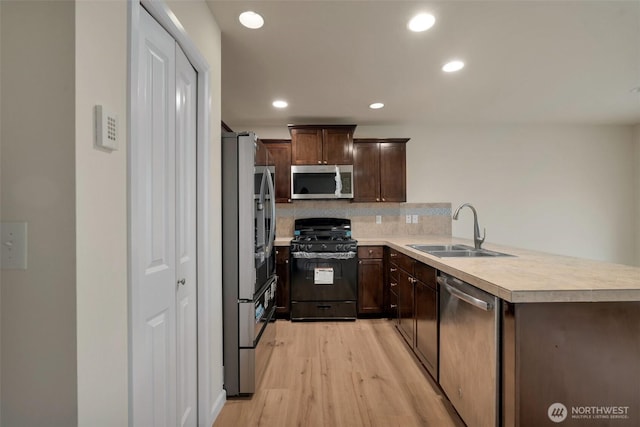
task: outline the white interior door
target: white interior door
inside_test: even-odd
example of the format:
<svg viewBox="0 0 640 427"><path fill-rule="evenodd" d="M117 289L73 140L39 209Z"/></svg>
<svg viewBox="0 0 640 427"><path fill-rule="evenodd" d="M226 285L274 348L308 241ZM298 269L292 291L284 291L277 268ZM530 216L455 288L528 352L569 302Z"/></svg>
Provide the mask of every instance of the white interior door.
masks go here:
<svg viewBox="0 0 640 427"><path fill-rule="evenodd" d="M173 38L141 7L140 19L137 109L135 116L138 131L131 149L131 236L132 390L132 420L134 426L197 426L197 361L196 188L196 74Z"/></svg>
<svg viewBox="0 0 640 427"><path fill-rule="evenodd" d="M197 328L196 261L196 122L197 96L197 74L178 45L176 52L176 203L177 275L178 279L177 300L177 408L179 426L197 426Z"/></svg>
<svg viewBox="0 0 640 427"><path fill-rule="evenodd" d="M141 9L140 20L141 27L139 54L138 108L139 131L135 145L132 149L133 175L131 179L132 203L132 258L133 298L132 302L133 326L132 348L133 356L133 417L135 426L174 426L176 418L176 289L175 190L175 102L168 102L175 100L175 42L150 15Z"/></svg>

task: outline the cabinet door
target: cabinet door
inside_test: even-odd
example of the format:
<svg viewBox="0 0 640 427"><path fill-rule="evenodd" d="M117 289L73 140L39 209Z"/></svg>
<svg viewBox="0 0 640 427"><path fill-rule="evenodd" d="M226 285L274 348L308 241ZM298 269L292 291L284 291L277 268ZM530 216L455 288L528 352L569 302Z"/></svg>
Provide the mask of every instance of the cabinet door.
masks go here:
<svg viewBox="0 0 640 427"><path fill-rule="evenodd" d="M292 138L291 146L292 152L291 163L295 165L305 165L322 164L322 129L306 129L308 128L298 129L295 128L290 130Z"/></svg>
<svg viewBox="0 0 640 427"><path fill-rule="evenodd" d="M290 314L290 278L289 247L276 247L276 274L278 277L278 284L276 296L276 314L280 317L284 317L288 318Z"/></svg>
<svg viewBox="0 0 640 427"><path fill-rule="evenodd" d="M398 322L399 330L412 348L414 345L414 320L413 316L414 308L414 289L413 278L405 271L400 269L398 272Z"/></svg>
<svg viewBox="0 0 640 427"><path fill-rule="evenodd" d="M354 202L373 202L380 201L380 156L378 143L364 142L354 143Z"/></svg>
<svg viewBox="0 0 640 427"><path fill-rule="evenodd" d="M383 263L382 259L359 259L358 286L358 314L381 314L384 308L383 303L384 280Z"/></svg>
<svg viewBox="0 0 640 427"><path fill-rule="evenodd" d="M380 197L382 202L406 202L406 144L402 143L380 143Z"/></svg>
<svg viewBox="0 0 640 427"><path fill-rule="evenodd" d="M433 377L437 380L438 368L437 370L438 350L438 330L437 293L436 289L422 282L418 281L415 285L415 307L416 327L415 334L416 344L415 349L418 357Z"/></svg>
<svg viewBox="0 0 640 427"><path fill-rule="evenodd" d="M341 128L336 129L332 128L328 128L322 130L323 147L322 145L323 155L322 153L323 164L335 165L342 164L349 165L353 163L353 131Z"/></svg>
<svg viewBox="0 0 640 427"><path fill-rule="evenodd" d="M291 142L287 140L282 140L282 142L265 142L265 145L271 156L272 162L275 166L275 194L277 203L286 203L291 202Z"/></svg>

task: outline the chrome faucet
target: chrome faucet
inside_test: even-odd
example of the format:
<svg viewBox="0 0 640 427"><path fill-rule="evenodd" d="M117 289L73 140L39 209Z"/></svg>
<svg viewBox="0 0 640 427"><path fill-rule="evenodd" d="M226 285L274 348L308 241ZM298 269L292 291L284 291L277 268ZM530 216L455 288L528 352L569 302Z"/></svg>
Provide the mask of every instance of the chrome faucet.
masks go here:
<svg viewBox="0 0 640 427"><path fill-rule="evenodd" d="M472 205L468 203L464 203L456 209L453 215L453 220L457 220L460 210L465 207L469 207L472 210L474 218L474 243L475 249L480 249L481 245L484 241L486 237L486 227L484 230L484 234L482 238L480 238L479 228L478 223L477 217L477 213L475 209Z"/></svg>

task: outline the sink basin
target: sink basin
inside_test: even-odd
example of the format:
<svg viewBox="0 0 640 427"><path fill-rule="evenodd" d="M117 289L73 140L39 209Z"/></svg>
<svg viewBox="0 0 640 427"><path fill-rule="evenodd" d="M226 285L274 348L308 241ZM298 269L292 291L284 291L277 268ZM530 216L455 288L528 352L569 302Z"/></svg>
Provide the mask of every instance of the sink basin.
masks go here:
<svg viewBox="0 0 640 427"><path fill-rule="evenodd" d="M423 252L439 257L510 257L513 255L482 249L478 249L465 245L419 245L409 245L408 246Z"/></svg>
<svg viewBox="0 0 640 427"><path fill-rule="evenodd" d="M449 251L470 250L475 250L471 247L466 245L424 245L414 244L409 246L413 248L424 252L439 251Z"/></svg>
<svg viewBox="0 0 640 427"><path fill-rule="evenodd" d="M427 252L433 255L440 257L493 257L507 254L500 254L492 252L488 252L481 250L477 250L462 250L440 251L433 251Z"/></svg>

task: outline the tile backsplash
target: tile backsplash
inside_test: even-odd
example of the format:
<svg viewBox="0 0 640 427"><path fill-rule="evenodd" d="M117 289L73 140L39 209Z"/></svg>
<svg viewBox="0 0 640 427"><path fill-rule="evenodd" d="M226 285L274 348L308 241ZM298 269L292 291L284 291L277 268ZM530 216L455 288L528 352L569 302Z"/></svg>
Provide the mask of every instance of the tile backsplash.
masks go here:
<svg viewBox="0 0 640 427"><path fill-rule="evenodd" d="M348 201L297 201L276 205L277 229L277 237L285 238L293 236L294 219L313 217L327 217L350 218L352 222L352 230L354 238L365 237L417 235L451 235L451 203L352 203ZM418 223L406 223L406 215L417 216ZM381 216L381 224L376 224L376 216Z"/></svg>

